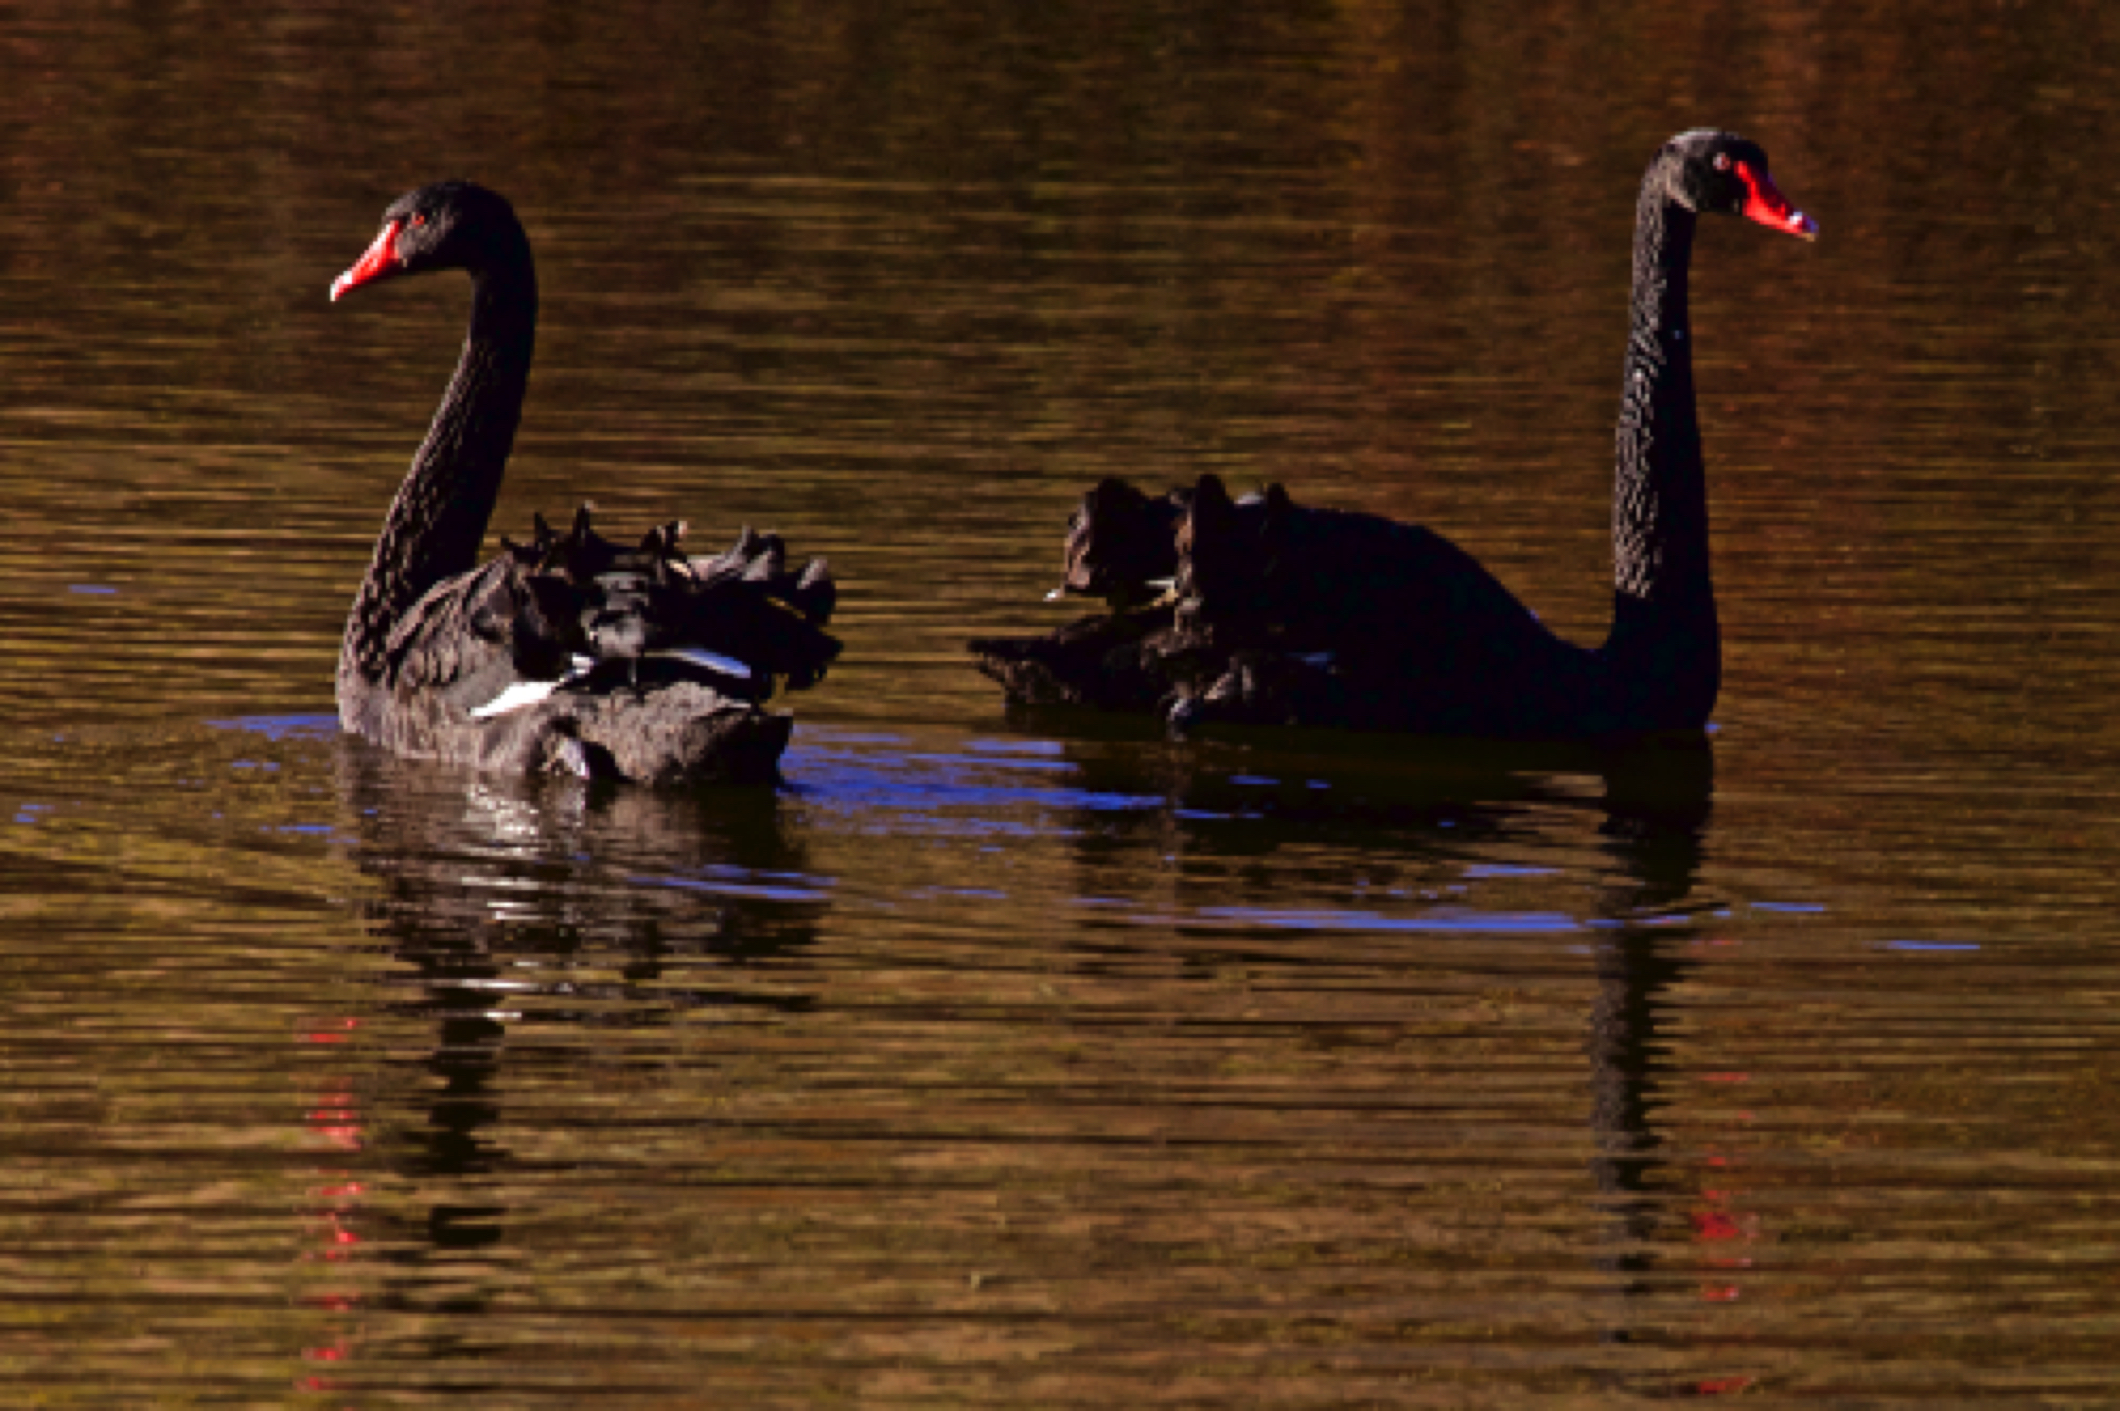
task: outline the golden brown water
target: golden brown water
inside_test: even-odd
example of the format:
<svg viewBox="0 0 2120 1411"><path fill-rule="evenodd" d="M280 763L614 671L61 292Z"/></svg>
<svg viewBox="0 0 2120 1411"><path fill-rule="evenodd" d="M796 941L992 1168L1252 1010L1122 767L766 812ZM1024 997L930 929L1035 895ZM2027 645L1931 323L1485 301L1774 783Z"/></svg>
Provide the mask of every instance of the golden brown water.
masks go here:
<svg viewBox="0 0 2120 1411"><path fill-rule="evenodd" d="M2112 16L2086 7L1646 5L1593 22L1578 8L1134 5L358 7L16 6L0 26L0 645L0 936L0 1400L24 1404L1526 1404L1720 1393L1850 1403L2103 1399L2120 1379L2120 1058L2114 529ZM1826 238L1810 247L1729 221L1703 227L1694 300L1728 672L1708 745L1617 756L1266 736L1173 747L1137 725L1006 713L959 648L974 633L1045 628L1066 510L1096 477L1284 479L1300 498L1419 517L1469 547L1564 631L1594 637L1606 611L1610 452L1635 181L1658 141L1703 123L1753 135ZM391 197L449 173L503 189L527 219L542 262L544 340L498 530L589 497L619 527L682 513L711 540L770 525L841 574L846 662L806 697L781 794L603 795L395 764L335 735L329 686L344 604L458 346L467 293L440 278L326 303Z"/></svg>

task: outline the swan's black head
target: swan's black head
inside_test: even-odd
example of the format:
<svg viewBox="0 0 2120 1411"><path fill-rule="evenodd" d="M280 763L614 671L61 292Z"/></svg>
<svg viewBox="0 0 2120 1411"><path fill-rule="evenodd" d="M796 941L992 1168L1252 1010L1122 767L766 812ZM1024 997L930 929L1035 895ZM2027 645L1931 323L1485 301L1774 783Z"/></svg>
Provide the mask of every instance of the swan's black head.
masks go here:
<svg viewBox="0 0 2120 1411"><path fill-rule="evenodd" d="M1742 215L1768 227L1809 239L1817 238L1817 224L1785 199L1771 180L1766 152L1756 144L1733 133L1703 129L1682 134L1667 142L1652 167L1652 177L1659 177L1670 197L1694 212L1720 212Z"/></svg>
<svg viewBox="0 0 2120 1411"><path fill-rule="evenodd" d="M460 268L476 276L504 262L527 258L527 240L510 204L500 195L467 180L447 180L422 187L399 198L384 213L382 230L358 262L332 283L333 301L352 288L399 275Z"/></svg>

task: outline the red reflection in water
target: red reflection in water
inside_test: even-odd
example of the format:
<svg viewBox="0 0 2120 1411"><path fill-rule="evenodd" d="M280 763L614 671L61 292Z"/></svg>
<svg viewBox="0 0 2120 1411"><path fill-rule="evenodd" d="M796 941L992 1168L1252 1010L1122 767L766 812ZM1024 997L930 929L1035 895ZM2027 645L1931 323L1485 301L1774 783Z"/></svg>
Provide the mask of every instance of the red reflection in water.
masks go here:
<svg viewBox="0 0 2120 1411"><path fill-rule="evenodd" d="M1703 1269L1736 1271L1752 1269L1754 1262L1742 1249L1758 1239L1762 1227L1757 1213L1733 1207L1736 1194L1725 1189L1703 1189L1699 1196L1705 1204L1689 1213L1694 1239L1704 1246ZM1751 1388L1758 1379L1747 1374L1701 1379L1691 1387L1697 1396L1739 1394ZM1742 1290L1739 1282L1710 1281L1702 1284L1699 1296L1706 1302L1730 1304L1739 1301ZM1723 1072L1700 1075L1707 1081L1726 1084L1748 1084L1751 1074L1744 1072ZM1704 1163L1710 1168L1733 1173L1738 1163L1722 1151L1712 1151ZM1737 1114L1741 1123L1754 1120L1750 1111Z"/></svg>
<svg viewBox="0 0 2120 1411"><path fill-rule="evenodd" d="M330 1266L350 1262L362 1240L351 1224L367 1187L344 1168L320 1168L317 1174L325 1179L309 1190L308 1224L314 1233L301 1258ZM308 1143L331 1153L355 1154L365 1149L364 1125L352 1076L341 1074L326 1078L319 1093L306 1105L304 1119ZM360 1021L350 1017L311 1025L296 1035L300 1044L345 1045L355 1036ZM303 1306L330 1313L350 1313L359 1306L360 1294L351 1288L335 1287L308 1292L299 1300ZM335 1364L347 1362L354 1350L350 1331L339 1327L324 1344L301 1348L303 1362ZM295 1380L298 1391L324 1393L342 1390L345 1384L336 1378L311 1374Z"/></svg>
<svg viewBox="0 0 2120 1411"><path fill-rule="evenodd" d="M1744 1391L1753 1386L1758 1379L1748 1376L1733 1376L1728 1378L1709 1379L1696 1383L1697 1394L1706 1395L1736 1394Z"/></svg>

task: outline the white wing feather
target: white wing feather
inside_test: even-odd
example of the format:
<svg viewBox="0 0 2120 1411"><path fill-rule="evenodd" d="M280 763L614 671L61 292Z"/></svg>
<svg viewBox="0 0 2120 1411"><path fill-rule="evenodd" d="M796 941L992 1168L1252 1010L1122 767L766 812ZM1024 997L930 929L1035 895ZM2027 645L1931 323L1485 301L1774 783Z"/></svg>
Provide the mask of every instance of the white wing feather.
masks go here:
<svg viewBox="0 0 2120 1411"><path fill-rule="evenodd" d="M558 681L515 682L486 704L469 712L475 719L488 719L522 709L542 701L551 695L562 683Z"/></svg>

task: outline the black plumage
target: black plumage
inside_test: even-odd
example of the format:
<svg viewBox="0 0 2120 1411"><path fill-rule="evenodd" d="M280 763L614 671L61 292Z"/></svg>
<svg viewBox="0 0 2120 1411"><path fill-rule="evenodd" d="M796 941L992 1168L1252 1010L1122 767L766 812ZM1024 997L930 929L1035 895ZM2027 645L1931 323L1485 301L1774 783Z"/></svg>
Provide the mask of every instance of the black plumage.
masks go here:
<svg viewBox="0 0 2120 1411"><path fill-rule="evenodd" d="M387 519L349 618L337 677L341 723L396 752L493 768L560 771L657 783L773 779L793 721L762 708L777 688L802 689L822 680L840 645L825 631L837 594L823 559L793 571L779 538L745 529L732 550L694 559L681 548L687 526L673 520L651 529L631 548L596 534L586 505L563 536L537 517L531 537L479 566L477 557L518 423L534 347L538 290L528 240L507 202L470 182L444 182L410 193L386 210L383 230L366 256L335 285L333 293L400 274L461 267L474 281L472 324L454 377Z"/></svg>
<svg viewBox="0 0 2120 1411"><path fill-rule="evenodd" d="M1088 496L1069 527L1065 590L1105 597L1111 611L1040 637L978 639L970 649L1012 700L1159 712L1179 731L1217 720L1501 738L1596 738L1703 729L1720 689L1720 636L1710 569L1705 479L1693 381L1686 280L1698 214L1729 211L1807 238L1816 228L1774 189L1764 151L1734 134L1696 130L1667 142L1644 174L1637 216L1631 309L1614 464L1614 627L1601 647L1562 641L1471 556L1429 529L1372 515L1298 505L1278 485L1235 501L1214 476L1159 498L1109 480ZM1167 564L1168 592L1158 601L1145 592Z"/></svg>

